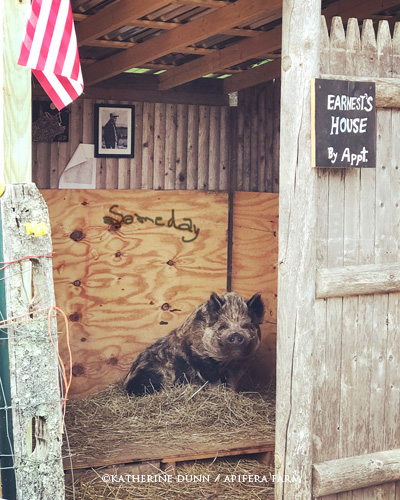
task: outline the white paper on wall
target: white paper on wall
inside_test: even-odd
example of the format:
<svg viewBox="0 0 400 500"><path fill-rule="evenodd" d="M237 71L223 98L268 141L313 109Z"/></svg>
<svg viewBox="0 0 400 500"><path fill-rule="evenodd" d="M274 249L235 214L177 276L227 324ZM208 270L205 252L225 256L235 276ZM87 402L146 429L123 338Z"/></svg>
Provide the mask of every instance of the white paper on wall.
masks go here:
<svg viewBox="0 0 400 500"><path fill-rule="evenodd" d="M94 144L79 144L63 172L60 178L59 184L59 188L70 189L96 189L96 159L94 156Z"/></svg>

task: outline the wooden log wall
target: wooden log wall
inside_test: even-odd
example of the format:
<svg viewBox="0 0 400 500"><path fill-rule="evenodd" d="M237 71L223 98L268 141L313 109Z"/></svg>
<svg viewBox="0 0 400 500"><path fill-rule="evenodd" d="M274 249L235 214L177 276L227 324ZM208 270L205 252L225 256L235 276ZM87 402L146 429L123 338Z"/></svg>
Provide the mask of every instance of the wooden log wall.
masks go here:
<svg viewBox="0 0 400 500"><path fill-rule="evenodd" d="M400 402L400 358L399 329L400 293L386 293L374 294L375 288L354 295L316 299L315 361L314 372L309 372L315 383L313 422L313 463L400 448L399 406ZM400 122L400 109L377 110L377 169L318 170L317 193L317 267L327 270L347 266L369 266L378 268L399 262L400 194L399 146ZM340 18L334 18L329 34L324 20L322 26L321 49L321 73L328 75L349 75L371 77L398 77L400 73L400 30L398 24L392 36L387 21L381 22L376 36L372 21L364 21L361 34L356 19L350 19L345 32ZM393 481L386 484L325 496L324 500L356 500L368 498L391 500L399 498L400 484Z"/></svg>
<svg viewBox="0 0 400 500"><path fill-rule="evenodd" d="M233 108L232 123L233 132L232 151L233 187L239 191L245 191L279 193L279 151L280 143L279 139L280 121L280 79L276 79L238 92L238 108Z"/></svg>
<svg viewBox="0 0 400 500"><path fill-rule="evenodd" d="M227 191L229 187L241 191L278 192L279 122L280 86L278 81L263 84L239 92L238 107L142 102L135 102L135 157L131 159L101 158L97 159L96 187L102 189L177 189L219 191ZM93 144L94 140L94 110L95 102L115 104L132 104L125 101L98 101L80 98L69 106L70 114L69 143L34 142L32 154L33 162L33 180L40 189L56 189L61 175L79 143Z"/></svg>
<svg viewBox="0 0 400 500"><path fill-rule="evenodd" d="M228 190L228 180L229 108L221 106L174 104L147 102L135 102L135 157L131 159L101 158L97 159L97 174L96 187L102 189L181 189L223 191ZM33 143L33 175L34 181L40 189L57 188L60 176L79 143L94 144L94 103L123 104L132 104L125 101L97 101L90 99L79 99L70 105L70 138L68 143L51 143L39 142Z"/></svg>

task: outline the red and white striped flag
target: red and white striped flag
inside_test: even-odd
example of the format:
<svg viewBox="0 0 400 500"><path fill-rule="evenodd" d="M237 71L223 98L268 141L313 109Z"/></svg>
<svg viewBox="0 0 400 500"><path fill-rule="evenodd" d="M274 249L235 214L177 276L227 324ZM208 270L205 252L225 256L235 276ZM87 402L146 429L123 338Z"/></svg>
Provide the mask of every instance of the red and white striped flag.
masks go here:
<svg viewBox="0 0 400 500"><path fill-rule="evenodd" d="M76 37L70 0L32 0L32 8L30 18L27 23L26 34L22 45L18 64L31 68L34 74L59 111L80 95L84 88Z"/></svg>

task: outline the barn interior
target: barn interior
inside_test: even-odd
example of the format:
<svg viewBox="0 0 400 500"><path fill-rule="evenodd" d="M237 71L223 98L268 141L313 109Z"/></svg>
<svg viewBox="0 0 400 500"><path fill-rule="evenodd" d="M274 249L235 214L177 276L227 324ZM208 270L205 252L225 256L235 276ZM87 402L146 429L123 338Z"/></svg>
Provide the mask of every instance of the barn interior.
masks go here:
<svg viewBox="0 0 400 500"><path fill-rule="evenodd" d="M52 223L54 283L57 303L69 316L73 362L70 398L80 399L99 393L126 373L135 357L148 345L180 324L197 304L207 299L210 293L233 290L247 298L260 291L267 309L262 331L262 345L248 377L258 386L274 387L276 374L277 275L278 249L281 49L282 43L282 0L149 0L145 2L129 0L71 0L85 85L84 94L58 115L36 80L32 81L33 112L32 177L47 202ZM202 445L197 451L195 442L187 443L185 452L150 457L144 450L124 450L107 463L81 461L82 470L95 466L144 467L138 463L153 461L170 465L180 461L235 455L255 455L265 463L272 464L274 434L245 443L232 442L216 449ZM99 141L97 124L98 104L115 111L120 105L133 107L132 158L115 155L94 156L93 149L82 147ZM372 19L376 31L381 20L388 21L392 33L400 14L400 2L359 0L322 0L322 11L329 30L334 16L341 16L344 26L350 18ZM160 232L151 224L106 224L103 217L113 215L119 223L127 214L170 217L172 208L178 219L190 218L200 229L198 240L187 243L172 229ZM54 114L65 129L55 137L51 119ZM68 359L67 345L60 336L61 357Z"/></svg>

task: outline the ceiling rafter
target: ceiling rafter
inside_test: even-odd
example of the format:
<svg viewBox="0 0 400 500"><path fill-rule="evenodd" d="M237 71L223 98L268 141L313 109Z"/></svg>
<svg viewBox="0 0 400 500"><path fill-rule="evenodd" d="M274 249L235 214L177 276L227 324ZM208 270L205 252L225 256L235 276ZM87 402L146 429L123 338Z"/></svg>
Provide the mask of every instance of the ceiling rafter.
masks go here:
<svg viewBox="0 0 400 500"><path fill-rule="evenodd" d="M281 26L267 32L260 33L257 37L246 39L236 44L232 45L213 54L211 54L169 70L165 73L159 75L159 90L167 90L216 71L228 68L234 65L245 61L260 56L268 51L272 52L279 49L281 45Z"/></svg>
<svg viewBox="0 0 400 500"><path fill-rule="evenodd" d="M184 24L170 21L159 21L145 20L141 19L139 20L135 20L131 24L135 27L142 27L151 29L168 30L168 31ZM260 32L253 29L239 28L232 28L224 30L221 34L234 36L249 37L253 37L258 35ZM86 14L77 13L73 13L74 21L79 23L85 19L92 17L94 17ZM86 45L91 45L91 43L87 41Z"/></svg>
<svg viewBox="0 0 400 500"><path fill-rule="evenodd" d="M280 77L281 73L281 61L279 59L273 61L254 68L248 69L237 74L235 74L228 78L224 79L223 83L224 93L228 94L240 90L256 85L260 83L272 80Z"/></svg>
<svg viewBox="0 0 400 500"><path fill-rule="evenodd" d="M169 53L179 51L180 48L193 44L212 35L234 27L239 23L253 20L266 12L280 10L280 0L272 0L268 3L264 0L237 0L237 1L219 9L219 10L176 28L144 42L90 66L84 74L86 85L91 85L134 67L139 67L143 64L161 57ZM264 46L263 52L269 49ZM119 4L127 0L121 0Z"/></svg>
<svg viewBox="0 0 400 500"><path fill-rule="evenodd" d="M229 0L172 0L171 3L173 4L188 5L192 5L202 7L216 7L218 8L230 4Z"/></svg>
<svg viewBox="0 0 400 500"><path fill-rule="evenodd" d="M138 0L120 0L118 3L109 5L99 12L81 21L76 27L78 46L84 45L108 33L144 16L152 11L169 4L170 0Z"/></svg>
<svg viewBox="0 0 400 500"><path fill-rule="evenodd" d="M127 49L132 47L137 44L131 41L127 41L107 40L102 39L98 40L94 40L88 43L88 46L112 48L117 49ZM190 46L181 48L176 52L186 54L203 55L207 55L217 51L217 49L197 47L191 47Z"/></svg>
<svg viewBox="0 0 400 500"><path fill-rule="evenodd" d="M225 92L241 89L278 76L280 61L275 61L256 67L250 67L256 62L279 58L281 43L278 36L282 13L281 8L282 0L174 0L111 0L99 11L105 0L73 0L79 45L85 45L84 54L89 57L84 72L86 86L100 82L131 68L141 68L153 71L162 69L166 72L153 77L153 91L157 81L159 90L187 87L184 83L195 80L197 85L204 81L200 76L232 73L232 77L223 79ZM335 0L322 10L329 24L333 16L340 15L345 23L350 17L380 19L387 18L392 25L399 18L400 0ZM100 47L91 51L90 47Z"/></svg>

